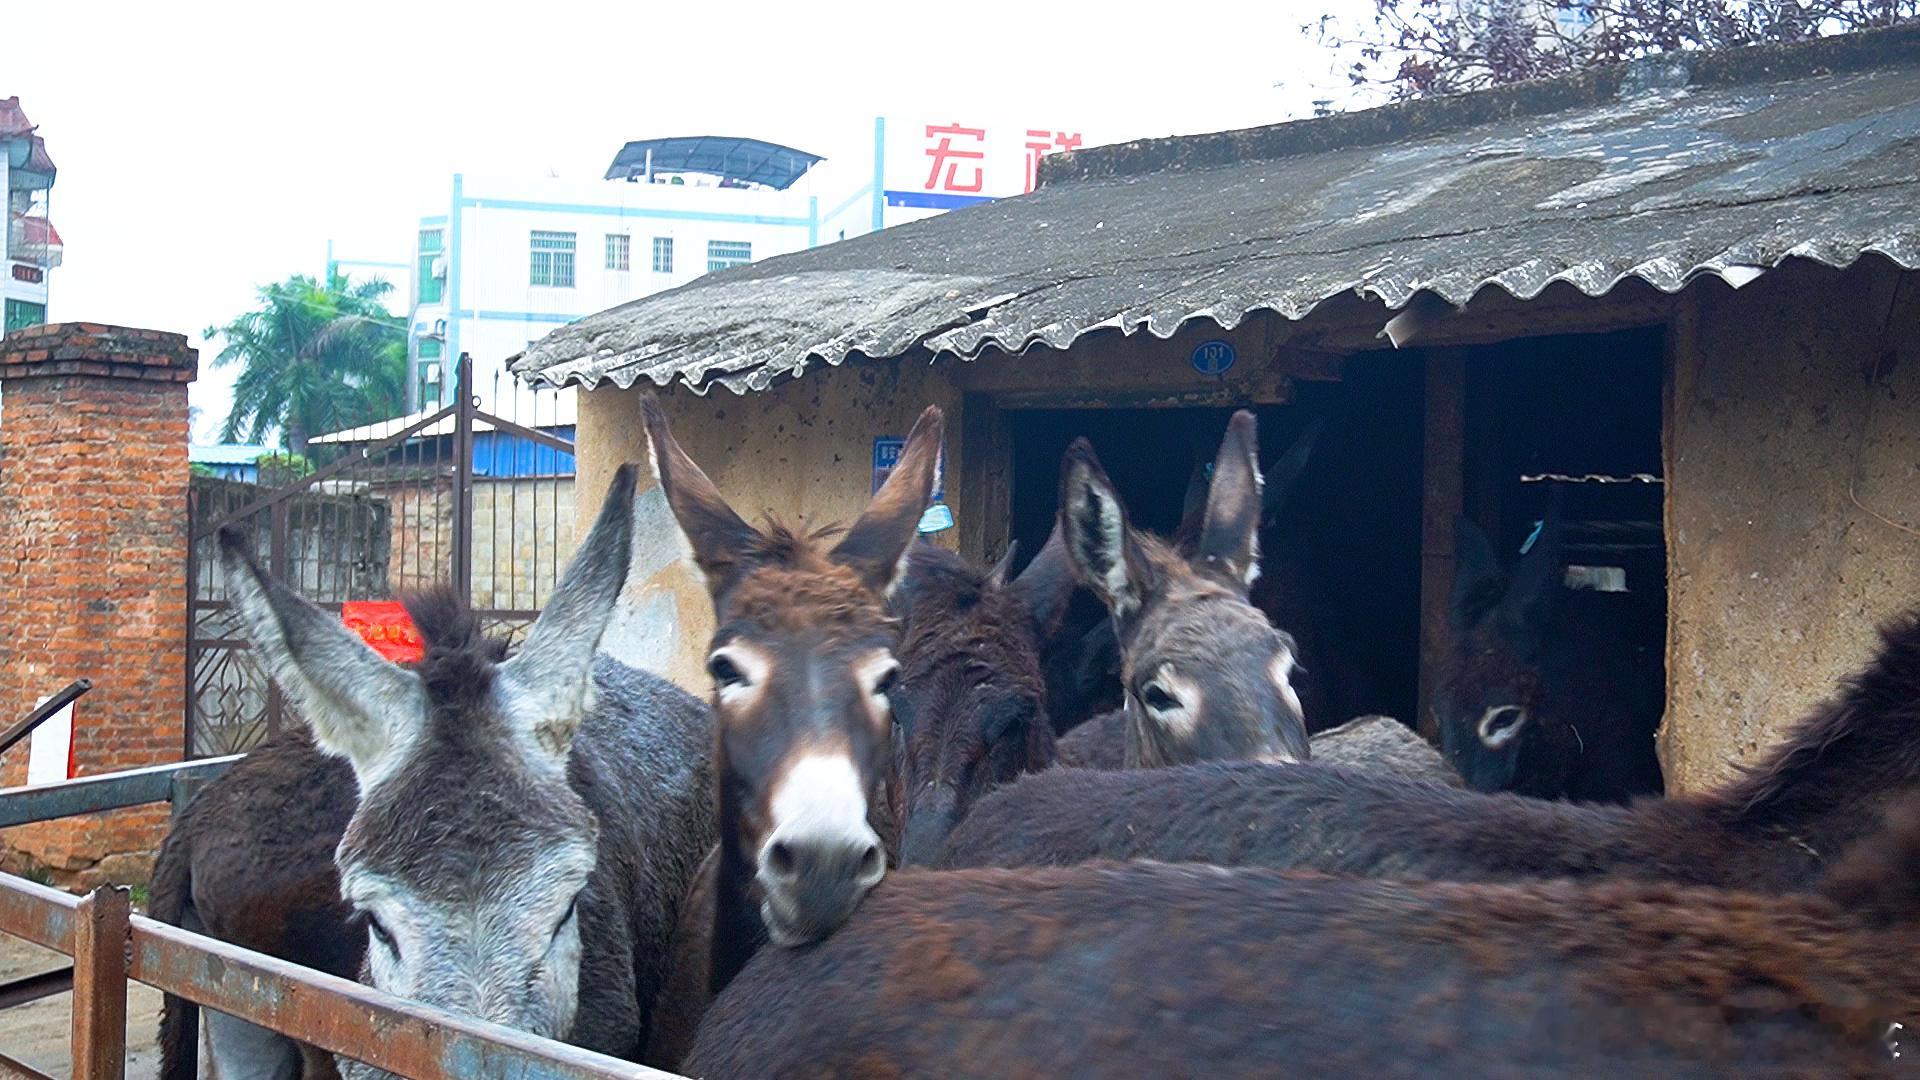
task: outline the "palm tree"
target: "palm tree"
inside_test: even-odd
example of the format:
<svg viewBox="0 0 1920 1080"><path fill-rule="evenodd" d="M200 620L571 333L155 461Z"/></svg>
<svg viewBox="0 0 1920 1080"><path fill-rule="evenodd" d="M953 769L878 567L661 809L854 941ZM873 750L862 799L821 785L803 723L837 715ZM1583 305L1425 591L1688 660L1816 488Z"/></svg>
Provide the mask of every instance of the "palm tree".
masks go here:
<svg viewBox="0 0 1920 1080"><path fill-rule="evenodd" d="M233 406L221 431L224 441L259 442L276 431L284 448L304 455L311 436L395 416L405 408L405 321L389 314L380 301L393 287L378 279L353 282L335 271L323 285L310 275L297 275L258 290L259 306L221 327L208 328L205 337L225 340L213 366L245 365L235 384Z"/></svg>

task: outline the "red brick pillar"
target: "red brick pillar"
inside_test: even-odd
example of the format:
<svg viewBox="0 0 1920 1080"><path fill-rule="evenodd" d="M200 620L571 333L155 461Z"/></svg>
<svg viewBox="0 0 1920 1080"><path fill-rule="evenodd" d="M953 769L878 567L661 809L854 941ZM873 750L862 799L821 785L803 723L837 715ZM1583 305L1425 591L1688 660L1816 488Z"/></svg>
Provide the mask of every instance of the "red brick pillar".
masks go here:
<svg viewBox="0 0 1920 1080"><path fill-rule="evenodd" d="M188 446L188 384L197 374L197 354L182 335L83 322L32 327L0 339L0 722L10 722L74 678L92 678L95 688L74 706L73 758L78 776L181 760L184 744ZM47 870L64 883L142 880L164 830L164 805L16 828L0 833L0 861L10 869ZM0 785L23 783L29 744L23 742L0 758Z"/></svg>

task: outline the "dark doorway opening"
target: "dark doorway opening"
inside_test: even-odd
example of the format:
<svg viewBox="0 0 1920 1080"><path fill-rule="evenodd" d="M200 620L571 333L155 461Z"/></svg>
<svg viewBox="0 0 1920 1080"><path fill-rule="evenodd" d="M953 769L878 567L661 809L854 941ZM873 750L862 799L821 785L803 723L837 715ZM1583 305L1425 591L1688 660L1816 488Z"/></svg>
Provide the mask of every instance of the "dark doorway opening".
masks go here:
<svg viewBox="0 0 1920 1080"><path fill-rule="evenodd" d="M1472 351L1466 364L1463 498L1467 514L1487 533L1504 563L1514 563L1545 516L1550 500L1559 499L1563 524L1561 560L1573 600L1568 604L1584 628L1596 631L1585 648L1609 653L1570 661L1591 667L1619 659L1624 671L1604 704L1631 718L1638 745L1650 749L1664 704L1667 595L1662 441L1665 346L1660 328L1604 334L1525 339Z"/></svg>
<svg viewBox="0 0 1920 1080"><path fill-rule="evenodd" d="M1369 353L1349 359L1338 382L1296 384L1292 403L1257 408L1263 466L1281 457L1314 418L1325 418L1312 455L1275 526L1263 535L1265 585L1283 598L1275 623L1300 640L1306 674L1320 690L1319 701L1305 700L1310 730L1321 730L1361 714L1378 713L1414 721L1418 684L1423 371L1407 354ZM1127 506L1134 525L1166 536L1177 526L1193 465L1213 460L1233 409L1224 408L1015 410L1009 416L1013 447L1013 478L1009 526L1025 562L1043 545L1056 517L1061 456L1075 437L1088 436ZM1097 603L1083 593L1069 614L1069 625L1089 623L1100 615Z"/></svg>

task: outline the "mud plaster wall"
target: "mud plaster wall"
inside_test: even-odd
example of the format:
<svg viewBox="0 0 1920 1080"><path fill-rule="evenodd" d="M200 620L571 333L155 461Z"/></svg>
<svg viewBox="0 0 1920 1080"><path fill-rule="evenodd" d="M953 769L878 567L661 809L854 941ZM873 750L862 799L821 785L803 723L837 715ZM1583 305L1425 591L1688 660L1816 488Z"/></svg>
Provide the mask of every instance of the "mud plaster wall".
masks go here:
<svg viewBox="0 0 1920 1080"><path fill-rule="evenodd" d="M769 511L819 524L852 521L866 504L870 492L872 444L876 436L904 436L922 409L936 403L946 411L945 468L948 504L963 513L956 500L960 463L960 393L924 366L903 363L817 370L765 392L742 396L717 388L703 398L679 389L661 395L677 440L710 476L738 513L755 524ZM703 698L710 687L704 663L713 623L709 593L683 556L682 540L649 470L642 474L633 560L627 592L606 639L606 651L628 663L665 675ZM641 387L624 391L607 384L580 397L578 528L583 533L599 510L608 483L620 462L647 463L648 452L638 406ZM950 546L958 530L946 530L934 538Z"/></svg>
<svg viewBox="0 0 1920 1080"><path fill-rule="evenodd" d="M1670 557L1669 706L1660 746L1670 791L1698 790L1730 776L1735 763L1748 762L1870 655L1877 622L1920 601L1920 536L1905 529L1920 527L1920 303L1920 277L1871 258L1847 273L1788 267L1735 292L1708 286L1674 326L1667 527Z"/></svg>

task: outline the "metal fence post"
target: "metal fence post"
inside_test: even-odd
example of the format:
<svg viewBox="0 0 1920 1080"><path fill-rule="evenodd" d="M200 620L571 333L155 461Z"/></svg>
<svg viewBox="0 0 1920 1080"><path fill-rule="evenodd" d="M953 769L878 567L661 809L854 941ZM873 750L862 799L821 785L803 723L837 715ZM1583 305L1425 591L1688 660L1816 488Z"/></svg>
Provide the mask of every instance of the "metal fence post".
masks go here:
<svg viewBox="0 0 1920 1080"><path fill-rule="evenodd" d="M456 405L453 453L455 459L454 468L451 584L458 594L470 602L472 598L473 487L474 416L476 411L471 356L464 352L459 355L456 382Z"/></svg>
<svg viewBox="0 0 1920 1080"><path fill-rule="evenodd" d="M124 887L100 886L81 901L74 914L74 981L72 1001L71 1050L74 1080L124 1080L128 953L130 945L130 894Z"/></svg>
<svg viewBox="0 0 1920 1080"><path fill-rule="evenodd" d="M268 571L273 578L297 590L300 584L289 579L289 568L291 563L290 542L290 503L285 499L273 502L269 511L269 534ZM284 699L277 682L267 679L267 729L270 735L279 733L284 725Z"/></svg>

